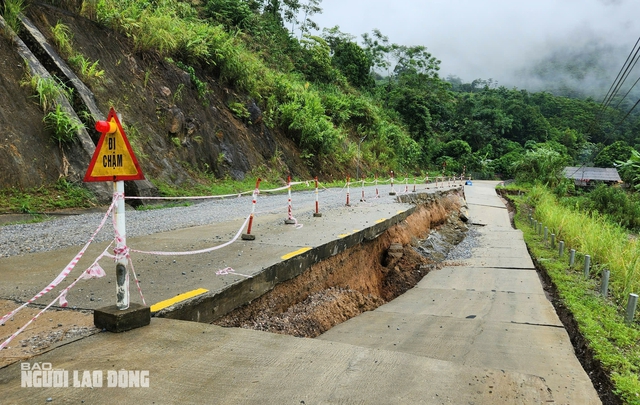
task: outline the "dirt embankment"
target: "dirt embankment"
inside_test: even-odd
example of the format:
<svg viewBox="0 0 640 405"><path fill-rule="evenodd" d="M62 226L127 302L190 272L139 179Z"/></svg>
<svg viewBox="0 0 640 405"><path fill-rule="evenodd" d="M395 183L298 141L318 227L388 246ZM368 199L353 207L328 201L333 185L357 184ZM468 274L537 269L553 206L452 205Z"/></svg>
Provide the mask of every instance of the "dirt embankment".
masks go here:
<svg viewBox="0 0 640 405"><path fill-rule="evenodd" d="M251 303L228 314L214 323L221 326L248 328L302 337L316 337L338 324L358 315L363 312L372 310L400 295L416 285L437 263L418 253L417 245L432 232L438 232L441 238L448 240L452 244L459 243L467 227L458 219L458 196L452 195L429 204L419 206L415 213L374 240L362 244L313 266L296 278L278 285L271 291Z"/></svg>

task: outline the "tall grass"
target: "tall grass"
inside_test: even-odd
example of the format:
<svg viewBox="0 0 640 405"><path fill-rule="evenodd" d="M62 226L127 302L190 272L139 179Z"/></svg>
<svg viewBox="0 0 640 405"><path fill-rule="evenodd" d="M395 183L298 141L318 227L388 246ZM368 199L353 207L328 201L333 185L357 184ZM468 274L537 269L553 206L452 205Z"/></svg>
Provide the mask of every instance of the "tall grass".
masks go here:
<svg viewBox="0 0 640 405"><path fill-rule="evenodd" d="M598 274L604 267L611 271L610 281L612 295L618 305L623 305L629 293L640 293L640 244L636 238L632 238L625 229L606 220L606 218L596 213L588 213L560 205L552 193L546 188L539 186L534 186L528 194L528 202L535 207L535 218L545 224L556 236L558 240L564 240L568 246L584 254L589 254L596 265L593 270Z"/></svg>
<svg viewBox="0 0 640 405"><path fill-rule="evenodd" d="M59 97L64 97L70 100L72 92L72 90L63 83L55 78L50 77L46 78L36 75L35 76L27 75L27 77L21 81L21 85L30 87L32 91L38 99L40 105L45 112L49 111L55 107L56 101Z"/></svg>
<svg viewBox="0 0 640 405"><path fill-rule="evenodd" d="M22 0L4 0L4 6L2 12L3 17L8 27L16 33L19 33L21 29L21 24L19 16L24 10L26 7Z"/></svg>

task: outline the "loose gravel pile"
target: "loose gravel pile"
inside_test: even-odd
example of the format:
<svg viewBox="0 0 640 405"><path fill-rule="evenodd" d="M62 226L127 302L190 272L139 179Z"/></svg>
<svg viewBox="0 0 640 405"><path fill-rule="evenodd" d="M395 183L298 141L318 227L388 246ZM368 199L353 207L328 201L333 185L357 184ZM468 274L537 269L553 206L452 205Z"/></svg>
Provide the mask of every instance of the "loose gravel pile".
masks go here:
<svg viewBox="0 0 640 405"><path fill-rule="evenodd" d="M82 246L87 242L102 220L104 212L58 217L42 223L10 225L0 227L0 258L23 254L50 251L70 246ZM250 214L252 203L251 195L233 198L199 201L188 207L176 207L143 211L127 210L126 217L126 229L128 237L136 237L190 227L246 218ZM282 213L286 216L287 208L287 194L267 195L263 194L258 197L256 215ZM294 213L300 220L311 216L315 202L315 191L310 191L293 192L292 202ZM366 187L365 192L368 202L360 203L361 187L351 188L351 204L375 204L382 201L388 202L396 198L388 195L389 185L380 185L380 200L373 199L375 192L375 186ZM344 207L346 200L346 189L325 189L320 192L320 210ZM109 241L113 239L113 228L110 218L94 241L99 242Z"/></svg>
<svg viewBox="0 0 640 405"><path fill-rule="evenodd" d="M473 257L472 250L473 249L479 246L480 241L479 238L480 234L475 226L469 226L469 228L464 239L460 243L456 245L450 250L446 256L446 260L451 261L461 260L468 259Z"/></svg>

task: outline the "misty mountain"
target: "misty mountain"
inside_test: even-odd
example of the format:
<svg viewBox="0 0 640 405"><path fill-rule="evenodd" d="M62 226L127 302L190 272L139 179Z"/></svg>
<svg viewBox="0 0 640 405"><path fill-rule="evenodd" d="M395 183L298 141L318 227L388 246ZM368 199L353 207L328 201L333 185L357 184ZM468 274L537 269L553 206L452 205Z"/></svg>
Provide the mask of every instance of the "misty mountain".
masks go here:
<svg viewBox="0 0 640 405"><path fill-rule="evenodd" d="M597 101L602 101L616 78L629 53L629 49L617 45L600 43L587 43L580 47L566 45L558 47L536 61L532 65L517 72L519 87L525 88L531 91L547 91L560 96L583 98L590 97ZM612 104L616 105L634 83L640 73L638 69L634 69L620 89L617 97ZM640 88L634 88L621 105L622 109L632 106L640 96Z"/></svg>

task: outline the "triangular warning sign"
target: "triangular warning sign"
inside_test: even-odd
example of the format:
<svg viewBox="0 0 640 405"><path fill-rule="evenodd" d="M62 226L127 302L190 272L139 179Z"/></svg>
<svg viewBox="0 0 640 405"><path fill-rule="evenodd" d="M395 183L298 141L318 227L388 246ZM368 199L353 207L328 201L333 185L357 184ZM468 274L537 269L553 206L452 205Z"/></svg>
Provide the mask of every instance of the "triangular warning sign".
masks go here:
<svg viewBox="0 0 640 405"><path fill-rule="evenodd" d="M124 132L115 110L111 108L106 121L99 121L96 125L96 129L102 133L87 171L84 178L84 182L110 181L133 180L143 180L144 176L141 169Z"/></svg>

